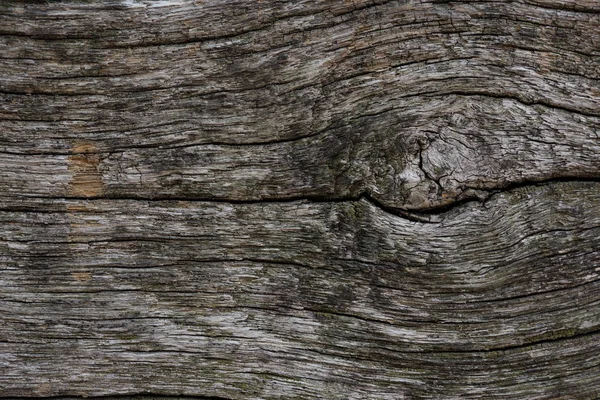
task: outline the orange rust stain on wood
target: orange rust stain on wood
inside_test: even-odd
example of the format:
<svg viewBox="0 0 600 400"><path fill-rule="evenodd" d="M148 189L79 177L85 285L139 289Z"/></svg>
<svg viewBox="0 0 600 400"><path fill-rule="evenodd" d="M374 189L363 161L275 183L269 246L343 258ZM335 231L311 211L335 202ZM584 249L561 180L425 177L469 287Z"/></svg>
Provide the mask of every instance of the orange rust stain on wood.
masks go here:
<svg viewBox="0 0 600 400"><path fill-rule="evenodd" d="M71 204L67 205L67 211L69 212L73 212L84 211L88 210L86 206L84 205L74 204Z"/></svg>
<svg viewBox="0 0 600 400"><path fill-rule="evenodd" d="M80 142L75 144L72 150L74 154L68 158L68 168L72 175L70 195L85 197L95 197L101 195L104 190L104 185L102 181L102 176L98 169L100 162L100 156L96 153L97 148L93 143L85 142Z"/></svg>
<svg viewBox="0 0 600 400"><path fill-rule="evenodd" d="M90 280L91 278L91 273L87 272L74 272L70 274L72 275L73 279L79 282L86 282Z"/></svg>

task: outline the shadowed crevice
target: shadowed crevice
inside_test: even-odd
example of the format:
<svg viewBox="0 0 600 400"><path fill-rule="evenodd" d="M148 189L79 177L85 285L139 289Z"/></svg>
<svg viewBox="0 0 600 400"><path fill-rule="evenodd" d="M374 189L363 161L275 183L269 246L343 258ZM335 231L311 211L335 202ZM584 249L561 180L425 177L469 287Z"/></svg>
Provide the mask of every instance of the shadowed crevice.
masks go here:
<svg viewBox="0 0 600 400"><path fill-rule="evenodd" d="M356 202L364 200L386 212L414 222L425 223L440 223L444 215L468 203L478 203L484 205L495 195L523 188L534 187L541 187L563 182L579 182L600 183L600 177L558 177L537 181L529 180L507 184L496 189L476 189L489 194L482 199L474 196L464 198L442 206L422 209L407 209L391 206L366 191L357 196L338 197L332 196L296 196L242 200L238 199L197 197L189 196L163 195L150 196L142 195L115 195L81 196L49 197L33 196L23 196L23 198L43 200L74 200L89 201L100 200L123 201L168 202L174 201L181 202L207 202L237 204L291 203L296 202L321 203L333 203ZM21 205L16 205L12 207L3 207L1 211L20 211L28 208Z"/></svg>

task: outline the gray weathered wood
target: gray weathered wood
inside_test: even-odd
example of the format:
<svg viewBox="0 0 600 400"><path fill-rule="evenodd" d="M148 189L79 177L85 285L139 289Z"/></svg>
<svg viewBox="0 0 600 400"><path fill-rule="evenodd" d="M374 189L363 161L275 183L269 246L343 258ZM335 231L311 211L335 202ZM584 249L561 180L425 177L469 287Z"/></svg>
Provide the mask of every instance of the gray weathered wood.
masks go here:
<svg viewBox="0 0 600 400"><path fill-rule="evenodd" d="M228 399L600 398L600 4L597 0L399 1L287 1L279 0L67 1L37 2L5 0L0 7L0 397L99 396L134 399L182 396Z"/></svg>

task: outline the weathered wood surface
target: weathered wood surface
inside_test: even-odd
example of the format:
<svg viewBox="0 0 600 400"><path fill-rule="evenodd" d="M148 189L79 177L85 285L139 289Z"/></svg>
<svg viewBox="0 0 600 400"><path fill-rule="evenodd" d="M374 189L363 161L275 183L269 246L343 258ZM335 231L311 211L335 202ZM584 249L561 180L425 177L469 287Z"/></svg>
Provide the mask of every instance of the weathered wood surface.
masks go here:
<svg viewBox="0 0 600 400"><path fill-rule="evenodd" d="M406 1L83 1L39 2L9 0L0 2L0 398L64 396L190 396L226 399L600 398L600 3L596 0Z"/></svg>

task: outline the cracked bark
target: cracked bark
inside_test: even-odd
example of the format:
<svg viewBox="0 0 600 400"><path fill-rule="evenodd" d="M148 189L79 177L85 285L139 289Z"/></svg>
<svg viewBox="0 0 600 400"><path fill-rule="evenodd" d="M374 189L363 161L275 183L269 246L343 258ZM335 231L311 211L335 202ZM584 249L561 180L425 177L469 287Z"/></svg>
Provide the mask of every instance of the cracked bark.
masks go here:
<svg viewBox="0 0 600 400"><path fill-rule="evenodd" d="M600 21L596 0L438 1L152 1L7 1L0 3L0 371L0 398L203 399L600 398Z"/></svg>

